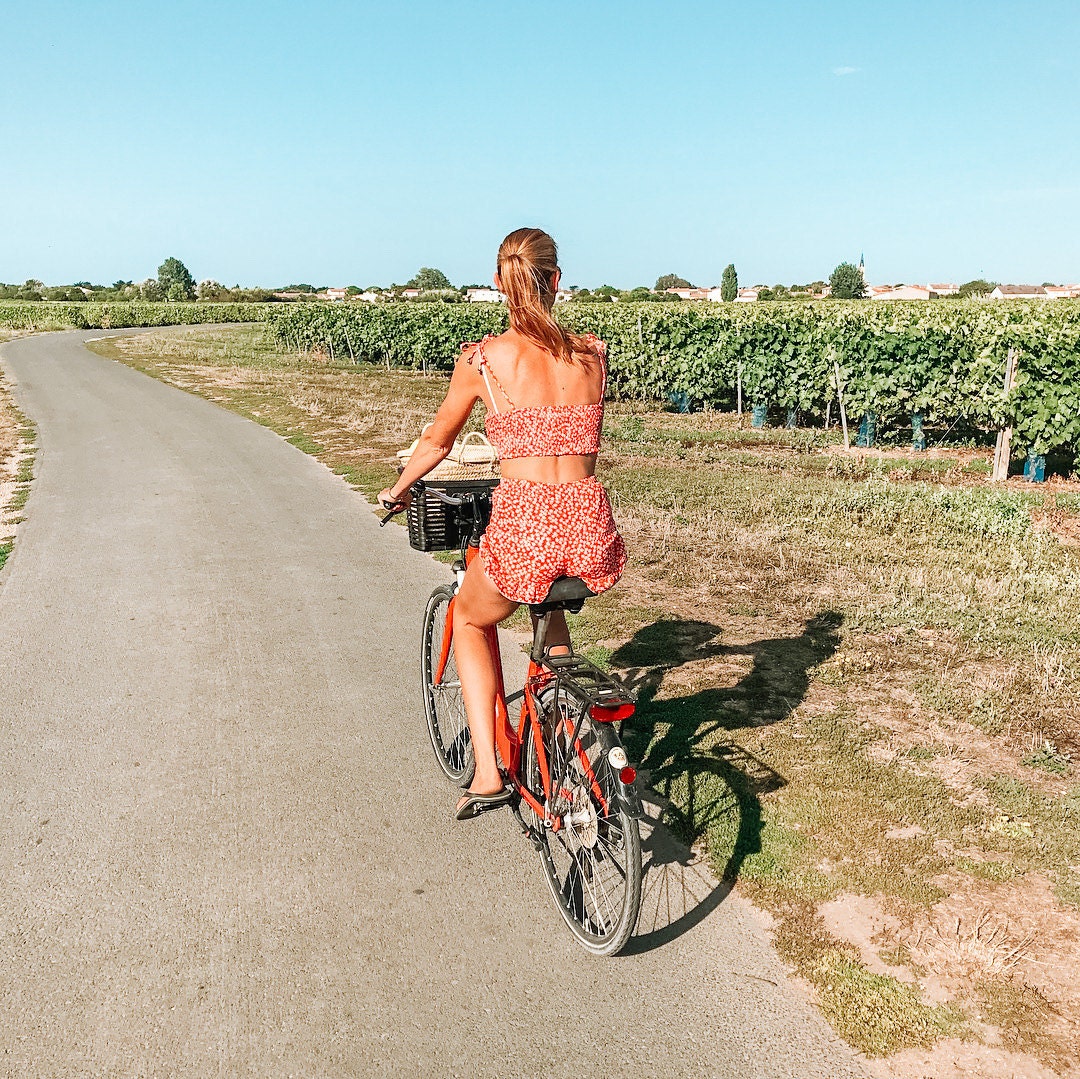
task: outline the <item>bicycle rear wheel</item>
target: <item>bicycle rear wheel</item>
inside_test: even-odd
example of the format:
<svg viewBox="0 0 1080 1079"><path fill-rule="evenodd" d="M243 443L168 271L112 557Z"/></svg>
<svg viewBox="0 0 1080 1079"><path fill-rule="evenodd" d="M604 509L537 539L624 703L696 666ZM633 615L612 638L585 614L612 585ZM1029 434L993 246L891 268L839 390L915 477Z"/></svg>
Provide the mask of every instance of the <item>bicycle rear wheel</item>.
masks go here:
<svg viewBox="0 0 1080 1079"><path fill-rule="evenodd" d="M427 725L435 756L442 771L453 782L467 785L471 780L474 767L472 745L452 643L444 670L437 686L435 682L446 634L450 631L447 622L448 605L456 592L452 586L441 586L433 591L426 607L422 634L421 675Z"/></svg>
<svg viewBox="0 0 1080 1079"><path fill-rule="evenodd" d="M553 812L563 817L560 829L545 829L543 819L531 814L540 840L541 860L550 889L561 914L576 939L593 955L612 956L624 947L636 924L640 905L642 868L639 825L621 806L616 775L609 761L609 754L620 742L610 726L593 722L579 702L561 690L542 702L543 742L552 780L567 770L561 790L552 792ZM524 783L535 793L543 790L535 739L530 735L525 742L522 766ZM579 717L581 722L576 739L569 738Z"/></svg>

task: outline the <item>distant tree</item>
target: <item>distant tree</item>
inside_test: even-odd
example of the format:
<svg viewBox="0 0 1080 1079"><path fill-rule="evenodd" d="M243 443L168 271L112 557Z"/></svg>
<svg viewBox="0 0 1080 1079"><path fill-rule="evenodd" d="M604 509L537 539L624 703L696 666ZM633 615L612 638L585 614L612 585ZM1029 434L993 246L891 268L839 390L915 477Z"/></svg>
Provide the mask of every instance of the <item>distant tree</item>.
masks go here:
<svg viewBox="0 0 1080 1079"><path fill-rule="evenodd" d="M574 290L571 298L571 302L591 302L593 298L591 291L588 289L579 288Z"/></svg>
<svg viewBox="0 0 1080 1079"><path fill-rule="evenodd" d="M975 279L965 283L960 286L958 295L962 298L989 294L996 287L996 283L981 279Z"/></svg>
<svg viewBox="0 0 1080 1079"><path fill-rule="evenodd" d="M456 289L451 288L449 289L428 290L420 292L416 298L416 302L443 303L457 303L464 302L464 298L460 292Z"/></svg>
<svg viewBox="0 0 1080 1079"><path fill-rule="evenodd" d="M794 298L790 289L783 284L776 284L770 288L766 287L759 290L758 297L758 301L788 301Z"/></svg>
<svg viewBox="0 0 1080 1079"><path fill-rule="evenodd" d="M174 257L169 257L158 267L157 283L165 299L176 302L191 301L196 300L196 293L195 282L191 274L183 263Z"/></svg>
<svg viewBox="0 0 1080 1079"><path fill-rule="evenodd" d="M830 276L831 295L836 298L843 299L860 299L865 297L865 282L862 274L858 267L848 262L843 262L836 267Z"/></svg>
<svg viewBox="0 0 1080 1079"><path fill-rule="evenodd" d="M406 287L419 289L423 291L434 291L453 288L451 282L443 272L437 269L429 267L422 267L412 279L407 283Z"/></svg>
<svg viewBox="0 0 1080 1079"><path fill-rule="evenodd" d="M659 277L656 282L654 287L654 291L659 292L665 291L669 288L688 288L693 287L689 281L674 274L666 274Z"/></svg>
<svg viewBox="0 0 1080 1079"><path fill-rule="evenodd" d="M723 270L721 281L721 297L724 302L730 302L736 299L738 292L738 282L737 273L734 264L730 264Z"/></svg>
<svg viewBox="0 0 1080 1079"><path fill-rule="evenodd" d="M138 286L140 297L144 300L155 302L161 302L166 298L163 290L157 279L153 278L148 278Z"/></svg>
<svg viewBox="0 0 1080 1079"><path fill-rule="evenodd" d="M215 280L208 279L199 283L196 289L197 299L202 302L221 302L231 298L230 290Z"/></svg>

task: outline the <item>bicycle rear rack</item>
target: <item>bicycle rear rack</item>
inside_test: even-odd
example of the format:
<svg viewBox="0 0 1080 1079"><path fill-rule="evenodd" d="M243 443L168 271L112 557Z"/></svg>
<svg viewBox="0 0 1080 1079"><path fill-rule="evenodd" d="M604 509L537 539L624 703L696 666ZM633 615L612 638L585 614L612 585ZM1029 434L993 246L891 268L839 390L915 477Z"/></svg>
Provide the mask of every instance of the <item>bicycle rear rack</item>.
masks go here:
<svg viewBox="0 0 1080 1079"><path fill-rule="evenodd" d="M611 710L634 705L634 698L612 677L581 656L573 653L563 656L545 656L545 665L555 672L557 681L561 686L588 706Z"/></svg>

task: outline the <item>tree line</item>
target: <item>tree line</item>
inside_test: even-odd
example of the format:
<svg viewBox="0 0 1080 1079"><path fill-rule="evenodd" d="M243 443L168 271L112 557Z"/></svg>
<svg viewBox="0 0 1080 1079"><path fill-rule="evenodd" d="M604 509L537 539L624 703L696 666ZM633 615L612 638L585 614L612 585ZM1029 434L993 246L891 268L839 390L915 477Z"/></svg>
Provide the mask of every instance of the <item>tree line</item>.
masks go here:
<svg viewBox="0 0 1080 1079"><path fill-rule="evenodd" d="M317 298L327 287L296 283L276 289L229 287L209 278L197 284L187 267L177 257L169 257L158 267L157 276L140 282L118 280L108 286L81 281L69 285L47 286L37 279L28 279L21 285L0 283L0 300L86 302L144 301L153 302L271 302L288 293L288 298ZM419 292L413 299L435 302L463 302L469 290L488 286L473 284L454 287L447 275L435 267L422 267L406 283L387 286L370 285L365 289L350 284L345 291L348 298L370 293L387 300L404 299L406 290ZM671 273L660 275L651 289L644 284L627 290L604 284L592 289L569 286L569 299L576 302L678 302L682 299L675 290L696 288L687 278ZM836 299L864 299L867 285L860 268L849 262L842 262L833 270L828 282L829 294ZM818 280L806 284L778 285L758 288L758 301L791 301L820 297L825 291L826 281ZM733 302L738 296L738 277L734 264L728 264L722 272L720 287L722 302ZM991 293L997 283L977 278L960 286L959 299Z"/></svg>

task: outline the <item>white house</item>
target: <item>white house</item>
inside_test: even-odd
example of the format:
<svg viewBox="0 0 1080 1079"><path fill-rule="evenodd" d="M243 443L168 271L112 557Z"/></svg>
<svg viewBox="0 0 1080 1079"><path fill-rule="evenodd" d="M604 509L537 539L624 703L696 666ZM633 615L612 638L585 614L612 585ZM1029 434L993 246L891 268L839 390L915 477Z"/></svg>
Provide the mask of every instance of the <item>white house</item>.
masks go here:
<svg viewBox="0 0 1080 1079"><path fill-rule="evenodd" d="M1047 298L1047 291L1043 286L1035 285L1019 285L1003 284L996 287L988 296L992 299L1027 298Z"/></svg>
<svg viewBox="0 0 1080 1079"><path fill-rule="evenodd" d="M665 290L667 294L677 295L684 300L705 300L709 298L709 289L689 287L690 288L682 288L672 287Z"/></svg>
<svg viewBox="0 0 1080 1079"><path fill-rule="evenodd" d="M466 295L467 302L503 302L505 297L496 289L488 287L467 288Z"/></svg>
<svg viewBox="0 0 1080 1079"><path fill-rule="evenodd" d="M739 288L737 294L735 302L754 302L758 300L760 288L756 286L752 287Z"/></svg>
<svg viewBox="0 0 1080 1079"><path fill-rule="evenodd" d="M866 285L866 296L871 299L877 299L890 293L894 290L894 286L888 285L878 285L874 286Z"/></svg>
<svg viewBox="0 0 1080 1079"><path fill-rule="evenodd" d="M959 295L959 285L952 283L930 283L926 286L940 297L956 295Z"/></svg>
<svg viewBox="0 0 1080 1079"><path fill-rule="evenodd" d="M927 286L917 285L906 285L882 290L872 290L871 299L888 301L895 300L929 300L937 297L937 293Z"/></svg>
<svg viewBox="0 0 1080 1079"><path fill-rule="evenodd" d="M344 287L328 287L325 291L324 295L326 299L334 301L344 301L348 290Z"/></svg>
<svg viewBox="0 0 1080 1079"><path fill-rule="evenodd" d="M1052 299L1075 298L1080 297L1080 284L1069 284L1058 286L1044 286L1047 297Z"/></svg>

